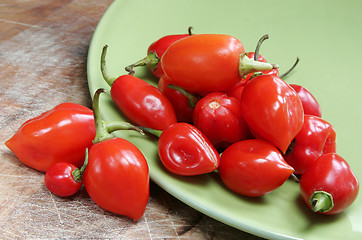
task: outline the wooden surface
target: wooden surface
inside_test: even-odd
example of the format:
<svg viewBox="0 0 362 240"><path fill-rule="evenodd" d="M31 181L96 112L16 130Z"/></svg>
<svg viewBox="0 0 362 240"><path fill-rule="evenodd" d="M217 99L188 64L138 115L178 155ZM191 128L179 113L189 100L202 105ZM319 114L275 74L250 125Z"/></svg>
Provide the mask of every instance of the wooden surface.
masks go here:
<svg viewBox="0 0 362 240"><path fill-rule="evenodd" d="M73 102L89 107L91 102L87 84L86 71L87 52L92 35L98 22L112 0L2 0L0 4L0 69L1 73L0 102L0 152L0 239L57 239L61 238L70 239L208 239L260 239L214 220L198 212L179 201L151 182L150 199L144 216L136 223L128 218L110 213L99 208L89 197L83 186L79 193L69 198L62 198L52 195L45 187L43 181L44 174L23 165L3 143L11 137L23 122L63 102Z"/></svg>

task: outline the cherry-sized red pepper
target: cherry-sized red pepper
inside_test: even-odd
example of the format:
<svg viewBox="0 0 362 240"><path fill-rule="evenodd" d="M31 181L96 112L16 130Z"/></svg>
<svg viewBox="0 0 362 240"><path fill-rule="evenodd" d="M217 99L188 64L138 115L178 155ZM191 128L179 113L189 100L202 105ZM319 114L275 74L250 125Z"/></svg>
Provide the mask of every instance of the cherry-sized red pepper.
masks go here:
<svg viewBox="0 0 362 240"><path fill-rule="evenodd" d="M131 129L141 131L132 125L126 122L114 123L111 129L106 126L100 117L99 108L99 96L104 90L100 89L95 92L93 102L93 106L97 131L93 146L89 149L88 164L84 173L84 185L89 195L94 202L102 208L114 213L130 217L136 221L142 217L146 208L149 197L149 170L146 159L138 148L130 142L124 139L114 137L110 132L117 130Z"/></svg>
<svg viewBox="0 0 362 240"><path fill-rule="evenodd" d="M193 116L193 122L196 127L203 132L206 136L218 150L223 150L230 145L235 142L247 139L249 136L249 132L248 127L242 115L240 102L232 97L228 97L224 92L214 92L208 94L197 102Z"/></svg>
<svg viewBox="0 0 362 240"><path fill-rule="evenodd" d="M165 168L171 172L178 175L191 176L209 173L217 169L220 162L220 158L218 153L211 143L202 132L192 125L187 123L177 123L172 125L163 131L155 131L151 129L143 129L159 137L158 144L158 153L161 161Z"/></svg>
<svg viewBox="0 0 362 240"><path fill-rule="evenodd" d="M301 195L308 206L315 212L328 215L332 215L340 213L350 206L356 200L359 190L359 182L348 163L342 157L335 153L329 153L321 156L311 164L301 177L300 182Z"/></svg>
<svg viewBox="0 0 362 240"><path fill-rule="evenodd" d="M111 96L113 100L125 116L136 125L147 127L159 130L163 130L172 124L177 122L176 114L172 104L167 98L159 89L144 81L132 75L123 75L115 79L110 78L107 74L105 62L106 53L108 46L106 45L103 49L101 59L101 67L103 76L105 80L111 87Z"/></svg>
<svg viewBox="0 0 362 240"><path fill-rule="evenodd" d="M83 174L88 161L87 158L88 153L86 151L86 159L81 169L70 163L64 162L59 162L54 164L49 167L45 174L44 178L44 182L49 191L56 195L63 197L71 196L75 194L79 190L83 183Z"/></svg>
<svg viewBox="0 0 362 240"><path fill-rule="evenodd" d="M316 99L308 90L301 86L296 84L290 84L291 87L296 91L302 102L303 107L304 111L305 114L312 115L319 117L323 116L322 115L321 107Z"/></svg>
<svg viewBox="0 0 362 240"><path fill-rule="evenodd" d="M73 103L62 103L50 110L45 112L40 115L25 122L21 126L13 136L5 143L8 148L13 151L20 161L26 165L37 170L45 172L52 164L59 162L66 162L71 163L80 168L84 161L85 153L85 149L90 147L95 136L95 127L92 109Z"/></svg>
<svg viewBox="0 0 362 240"><path fill-rule="evenodd" d="M284 156L285 160L294 168L296 174L302 174L308 167L311 164L320 156L324 154L329 153L336 152L336 133L334 128L331 124L324 120L316 116L310 115L305 115L303 125L301 129L294 139L287 152Z"/></svg>
<svg viewBox="0 0 362 240"><path fill-rule="evenodd" d="M270 142L285 153L291 143L302 127L304 119L303 107L300 99L294 89L289 86L284 80L272 75L261 75L252 79L245 85L241 99L241 107L244 118L246 121L252 134L258 138L262 138Z"/></svg>
<svg viewBox="0 0 362 240"><path fill-rule="evenodd" d="M174 43L166 50L161 59L161 62L164 72L170 80L170 84L178 86L190 92L199 93L218 91L226 91L240 81L243 76L251 72L257 71L270 70L277 67L276 65L255 61L247 57L245 50L241 42L232 36L219 34L197 34L179 40Z"/></svg>
<svg viewBox="0 0 362 240"><path fill-rule="evenodd" d="M147 51L147 55L146 57L127 67L126 68L127 71L131 72L135 71L132 68L142 66L146 66L150 69L154 76L158 78L159 79L163 74L163 70L161 65L160 60L167 48L176 41L178 40L192 35L191 31L192 27L189 27L188 32L188 34L180 34L168 35L163 37L152 43L149 47Z"/></svg>
<svg viewBox="0 0 362 240"><path fill-rule="evenodd" d="M261 139L250 139L235 143L229 147L222 153L218 170L220 176L225 185L231 190L242 195L253 197L257 197L262 196L274 190L282 185L293 173L293 168L286 163L278 149L268 142Z"/></svg>

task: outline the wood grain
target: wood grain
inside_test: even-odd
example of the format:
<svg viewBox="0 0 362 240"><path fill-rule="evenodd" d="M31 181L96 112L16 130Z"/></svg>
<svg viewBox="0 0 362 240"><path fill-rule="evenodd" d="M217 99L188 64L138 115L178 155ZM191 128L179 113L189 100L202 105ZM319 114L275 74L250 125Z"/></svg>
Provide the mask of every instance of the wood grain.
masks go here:
<svg viewBox="0 0 362 240"><path fill-rule="evenodd" d="M89 197L83 187L79 193L69 198L62 198L52 195L44 186L42 173L26 167L16 157L4 144L26 120L36 116L62 102L73 102L89 107L91 103L86 78L86 64L88 47L96 25L112 0L2 0L0 4L0 69L1 73L0 102L0 152L0 239L7 239L156 239L261 239L223 224L198 212L179 201L151 182L150 199L145 214L141 220L134 222L128 218L110 213L99 208Z"/></svg>

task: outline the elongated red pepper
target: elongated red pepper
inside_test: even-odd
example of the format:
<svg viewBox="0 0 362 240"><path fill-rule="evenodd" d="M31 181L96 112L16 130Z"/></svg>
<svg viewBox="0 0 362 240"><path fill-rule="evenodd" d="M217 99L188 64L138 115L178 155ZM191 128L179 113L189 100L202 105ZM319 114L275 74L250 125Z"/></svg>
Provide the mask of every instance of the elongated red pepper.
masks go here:
<svg viewBox="0 0 362 240"><path fill-rule="evenodd" d="M167 98L159 89L144 81L132 75L123 75L115 79L110 78L107 73L105 61L106 53L108 46L106 45L103 49L101 59L101 68L104 79L111 87L111 97L118 107L129 120L135 124L141 126L159 130L163 130L172 124L177 122L176 114L172 104Z"/></svg>
<svg viewBox="0 0 362 240"><path fill-rule="evenodd" d="M83 106L73 103L63 103L40 115L25 122L14 135L14 136L5 143L7 147L13 151L20 161L30 167L40 171L46 171L48 167L57 162L69 162L81 168L85 157L85 149L92 145L92 141L95 136L95 125L92 110Z"/></svg>

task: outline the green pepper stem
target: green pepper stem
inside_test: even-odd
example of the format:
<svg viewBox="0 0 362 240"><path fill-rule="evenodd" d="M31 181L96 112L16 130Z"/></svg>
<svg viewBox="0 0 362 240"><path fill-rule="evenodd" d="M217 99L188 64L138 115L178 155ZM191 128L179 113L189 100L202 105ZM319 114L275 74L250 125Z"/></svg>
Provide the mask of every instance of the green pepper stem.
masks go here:
<svg viewBox="0 0 362 240"><path fill-rule="evenodd" d="M191 108L195 108L196 105L198 101L198 98L192 94L188 92L182 88L172 84L168 84L167 87L175 90L178 91L188 99L189 104Z"/></svg>
<svg viewBox="0 0 362 240"><path fill-rule="evenodd" d="M150 128L139 126L139 128L143 130L143 131L151 134L157 137L160 137L163 131L159 130L157 130Z"/></svg>
<svg viewBox="0 0 362 240"><path fill-rule="evenodd" d="M332 209L334 206L333 198L331 194L327 192L323 191L315 191L311 196L309 202L310 202L312 211L317 212L325 213Z"/></svg>
<svg viewBox="0 0 362 240"><path fill-rule="evenodd" d="M138 61L137 62L126 67L125 68L126 71L129 72L130 76L131 75L135 74L134 67L145 66L149 67L155 70L155 69L160 61L159 57L158 57L156 52L150 52L146 57Z"/></svg>
<svg viewBox="0 0 362 240"><path fill-rule="evenodd" d="M113 83L116 79L117 78L113 78L108 75L108 71L106 67L106 60L105 60L107 52L108 46L109 45L105 45L102 50L100 65L101 69L102 75L104 79L110 87Z"/></svg>
<svg viewBox="0 0 362 240"><path fill-rule="evenodd" d="M107 128L104 122L101 117L99 106L99 98L101 93L105 93L106 92L105 89L101 88L95 92L93 100L93 113L95 121L96 131L96 135L93 141L94 144L113 138L113 137L107 130Z"/></svg>
<svg viewBox="0 0 362 240"><path fill-rule="evenodd" d="M81 168L80 169L78 168L74 169L72 173L73 179L78 182L82 182L83 174L88 164L88 148L86 148L85 153L85 159L83 164Z"/></svg>
<svg viewBox="0 0 362 240"><path fill-rule="evenodd" d="M104 125L106 128L107 132L111 133L115 131L122 130L134 130L138 132L143 135L145 135L142 129L127 122L113 121L104 121Z"/></svg>
<svg viewBox="0 0 362 240"><path fill-rule="evenodd" d="M245 55L247 54L243 54L240 56L239 67L239 75L242 77L250 73L254 72L271 70L280 67L276 64L273 64L256 61L252 59Z"/></svg>

